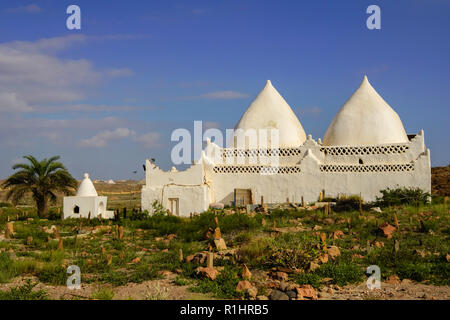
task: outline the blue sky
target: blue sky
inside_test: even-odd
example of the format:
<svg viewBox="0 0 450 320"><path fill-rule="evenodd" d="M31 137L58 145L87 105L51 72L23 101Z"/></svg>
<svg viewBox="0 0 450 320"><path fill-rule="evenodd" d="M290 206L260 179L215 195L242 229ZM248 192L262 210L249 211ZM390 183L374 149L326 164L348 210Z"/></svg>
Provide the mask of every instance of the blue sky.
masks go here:
<svg viewBox="0 0 450 320"><path fill-rule="evenodd" d="M306 132L316 139L323 136L336 113L357 87L366 73L374 87L399 114L407 132L413 134L424 128L427 147L431 149L432 166L450 164L449 136L450 66L450 0L376 1L253 1L239 0L215 1L122 1L2 0L0 6L0 179L12 173L11 166L27 153L41 158L58 154L74 176L80 179L86 170L93 178L110 179L143 178L142 165L146 158L155 158L163 169L170 169L171 132L177 128L193 129L193 120L202 120L206 127L232 128L269 78L297 114ZM80 5L82 17L82 31L69 31L66 27L66 8L71 4ZM368 30L366 26L366 7L375 3L381 7L381 30Z"/></svg>

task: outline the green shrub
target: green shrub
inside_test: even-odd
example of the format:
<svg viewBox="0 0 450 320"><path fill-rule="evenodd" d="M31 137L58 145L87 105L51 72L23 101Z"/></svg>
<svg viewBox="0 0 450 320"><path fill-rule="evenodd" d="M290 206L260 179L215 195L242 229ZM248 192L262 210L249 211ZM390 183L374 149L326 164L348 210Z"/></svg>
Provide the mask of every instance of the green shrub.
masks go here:
<svg viewBox="0 0 450 320"><path fill-rule="evenodd" d="M314 272L322 278L333 278L332 283L342 286L353 283L359 283L363 278L364 272L359 266L355 264L350 262L337 261L335 262L327 263L323 265Z"/></svg>
<svg viewBox="0 0 450 320"><path fill-rule="evenodd" d="M93 299L102 300L112 300L114 296L114 292L110 289L106 288L101 288L92 293L92 297Z"/></svg>
<svg viewBox="0 0 450 320"><path fill-rule="evenodd" d="M0 300L47 300L48 298L46 291L42 290L32 291L37 284L38 283L33 283L28 279L24 285L12 288L8 291L0 291Z"/></svg>
<svg viewBox="0 0 450 320"><path fill-rule="evenodd" d="M308 284L317 289L320 288L321 283L320 281L322 277L319 275L315 273L297 273L299 274L295 274L291 275L292 280L296 283L300 285Z"/></svg>
<svg viewBox="0 0 450 320"><path fill-rule="evenodd" d="M318 249L319 241L316 237L312 237L305 234L298 234L289 233L282 234L276 238L260 238L253 241L242 247L239 253L242 260L249 265L254 266L262 266L267 268L280 266L288 268L297 268L306 269L311 261L319 257L322 252Z"/></svg>
<svg viewBox="0 0 450 320"><path fill-rule="evenodd" d="M8 208L12 207L12 204L7 202L0 202L0 208Z"/></svg>
<svg viewBox="0 0 450 320"><path fill-rule="evenodd" d="M40 281L46 283L54 285L65 285L67 281L68 276L67 271L66 269L59 265L53 264L48 264L44 266L42 270L37 273L37 275Z"/></svg>
<svg viewBox="0 0 450 320"><path fill-rule="evenodd" d="M126 273L119 271L111 271L101 274L100 279L100 281L107 283L109 283L115 286L119 286L126 285L128 282L128 278L126 274Z"/></svg>
<svg viewBox="0 0 450 320"><path fill-rule="evenodd" d="M431 195L427 192L425 192L419 188L408 188L404 187L402 188L392 189L388 188L380 191L383 197L377 197L376 204L382 207L392 206L407 205L412 205L417 206L427 204L429 203L429 199L431 199Z"/></svg>

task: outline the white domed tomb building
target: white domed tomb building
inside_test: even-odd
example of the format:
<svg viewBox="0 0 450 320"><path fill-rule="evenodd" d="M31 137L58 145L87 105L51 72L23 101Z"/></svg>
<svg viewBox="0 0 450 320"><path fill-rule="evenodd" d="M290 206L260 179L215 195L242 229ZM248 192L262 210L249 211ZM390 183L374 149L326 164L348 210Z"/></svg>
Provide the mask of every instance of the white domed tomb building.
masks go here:
<svg viewBox="0 0 450 320"><path fill-rule="evenodd" d="M98 195L93 183L89 177L89 174L85 173L82 181L75 196L64 197L63 202L63 219L72 218L88 218L90 213L90 218L96 218L100 216L104 219L110 219L114 218L114 211L106 211L107 205L107 197Z"/></svg>
<svg viewBox="0 0 450 320"><path fill-rule="evenodd" d="M337 113L323 139L313 140L311 134L307 136L300 122L288 104L269 81L249 107L236 126L234 136L227 148L222 148L208 139L201 158L185 171L163 171L150 161L146 160L146 184L142 190L142 209L152 211L152 203L157 200L174 214L184 216L205 211L212 203L233 204L258 204L262 196L265 203L284 203L288 201L298 203L303 199L305 203L318 201L320 193L332 198L341 195L362 195L363 201L374 201L383 189L401 187L419 188L427 192L431 191L430 151L425 146L423 129L417 135L407 135L398 114L391 108L364 77L359 87ZM272 148L271 129L277 129L279 147ZM255 145L245 134L250 130L256 131L258 137ZM277 156L275 170L272 162L262 161L265 155ZM260 132L266 132L262 140Z"/></svg>

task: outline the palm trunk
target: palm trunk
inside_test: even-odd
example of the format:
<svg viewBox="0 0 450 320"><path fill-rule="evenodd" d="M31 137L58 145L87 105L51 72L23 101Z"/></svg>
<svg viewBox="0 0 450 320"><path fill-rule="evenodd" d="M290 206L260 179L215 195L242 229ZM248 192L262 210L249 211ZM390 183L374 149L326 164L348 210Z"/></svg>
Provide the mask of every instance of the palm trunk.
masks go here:
<svg viewBox="0 0 450 320"><path fill-rule="evenodd" d="M42 198L36 201L37 206L38 216L41 218L47 216L48 208L48 201L47 197L42 197Z"/></svg>

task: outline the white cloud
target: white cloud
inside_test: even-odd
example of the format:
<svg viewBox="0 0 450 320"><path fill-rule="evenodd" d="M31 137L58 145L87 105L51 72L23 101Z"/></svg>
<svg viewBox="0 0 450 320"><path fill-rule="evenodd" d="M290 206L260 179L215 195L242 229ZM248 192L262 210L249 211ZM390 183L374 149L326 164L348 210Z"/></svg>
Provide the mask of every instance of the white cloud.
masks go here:
<svg viewBox="0 0 450 320"><path fill-rule="evenodd" d="M156 132L151 132L139 135L134 131L127 128L118 128L112 131L106 130L101 132L90 138L81 140L78 144L82 147L102 148L107 146L110 141L113 141L128 138L135 142L140 144L147 148L154 148L160 146L160 133Z"/></svg>
<svg viewBox="0 0 450 320"><path fill-rule="evenodd" d="M16 7L14 8L9 8L4 10L4 12L11 13L39 13L44 10L36 4L31 4L29 5Z"/></svg>
<svg viewBox="0 0 450 320"><path fill-rule="evenodd" d="M32 108L24 101L18 98L14 92L1 92L0 90L0 112L8 112L15 111L28 112L32 110Z"/></svg>
<svg viewBox="0 0 450 320"><path fill-rule="evenodd" d="M234 99L247 98L248 96L247 94L241 93L234 91L216 91L218 92L213 92L204 94L199 96L199 98L206 99Z"/></svg>
<svg viewBox="0 0 450 320"><path fill-rule="evenodd" d="M161 136L160 133L155 132L151 132L135 137L134 141L141 144L142 145L146 148L153 148L158 147L162 144L160 144L160 140Z"/></svg>
<svg viewBox="0 0 450 320"><path fill-rule="evenodd" d="M39 104L48 104L73 102L85 98L87 90L102 80L133 75L132 69L124 68L101 70L96 70L90 61L83 59L76 60L72 59L62 59L54 55L58 51L66 49L75 44L85 42L87 38L81 35L72 35L65 37L58 37L40 40L32 42L17 41L5 43L0 43L0 101L9 101L9 106L0 106L0 111L6 108L10 112L20 112L39 111Z"/></svg>
<svg viewBox="0 0 450 320"><path fill-rule="evenodd" d="M80 146L85 147L93 147L98 148L107 146L109 141L113 140L117 140L137 135L134 131L130 130L127 128L118 128L113 131L109 131L109 130L101 132L94 136L90 138L81 140L80 142Z"/></svg>

